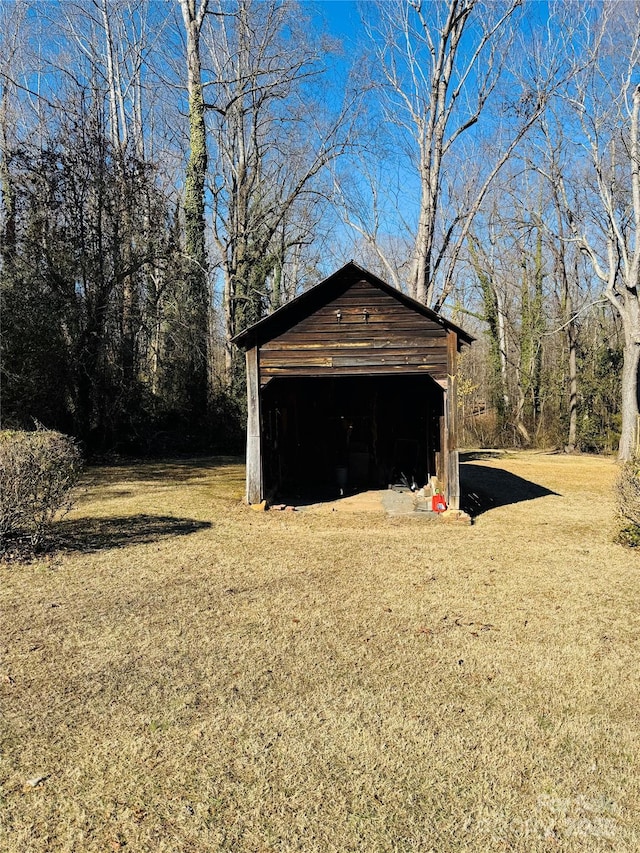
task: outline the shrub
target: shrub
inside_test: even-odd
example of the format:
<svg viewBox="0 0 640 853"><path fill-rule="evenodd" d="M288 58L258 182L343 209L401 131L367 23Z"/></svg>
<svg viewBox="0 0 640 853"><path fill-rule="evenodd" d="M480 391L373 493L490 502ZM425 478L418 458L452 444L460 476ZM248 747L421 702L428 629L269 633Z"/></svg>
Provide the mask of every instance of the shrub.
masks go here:
<svg viewBox="0 0 640 853"><path fill-rule="evenodd" d="M81 454L73 439L54 431L39 429L33 432L11 431L0 432L0 551L5 550L10 541L25 541L35 548L40 544L48 526L57 512L71 507L70 493L78 478L82 465Z"/></svg>
<svg viewBox="0 0 640 853"><path fill-rule="evenodd" d="M618 536L619 541L631 547L638 547L640 543L640 459L635 459L630 462L624 464L618 477L616 488L619 514L622 522L622 527Z"/></svg>

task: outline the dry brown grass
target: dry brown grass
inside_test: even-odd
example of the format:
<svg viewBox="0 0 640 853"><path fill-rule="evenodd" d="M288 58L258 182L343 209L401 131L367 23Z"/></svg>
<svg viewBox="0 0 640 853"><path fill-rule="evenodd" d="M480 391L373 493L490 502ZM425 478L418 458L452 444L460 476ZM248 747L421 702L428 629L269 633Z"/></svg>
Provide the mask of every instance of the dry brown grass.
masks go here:
<svg viewBox="0 0 640 853"><path fill-rule="evenodd" d="M43 561L0 568L1 658L0 851L469 851L637 851L640 847L640 792L638 706L640 695L640 555L612 543L614 462L602 459L525 454L474 463L474 484L482 486L484 469L497 505L467 528L323 508L299 513L255 513L241 506L243 468L233 464L149 464L98 471L73 517L63 523L62 551ZM556 493L510 504L509 490L527 496L524 480Z"/></svg>

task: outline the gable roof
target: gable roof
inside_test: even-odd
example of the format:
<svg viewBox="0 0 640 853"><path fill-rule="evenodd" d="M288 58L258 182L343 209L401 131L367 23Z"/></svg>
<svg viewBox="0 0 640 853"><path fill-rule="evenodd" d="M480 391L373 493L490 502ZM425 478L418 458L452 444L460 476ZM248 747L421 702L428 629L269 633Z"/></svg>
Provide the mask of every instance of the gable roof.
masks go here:
<svg viewBox="0 0 640 853"><path fill-rule="evenodd" d="M447 330L455 331L462 343L470 344L476 339L463 329L358 265L351 261L337 271L294 299L286 303L274 312L236 335L232 340L237 346L246 349L261 345L279 335L339 296L355 283L364 279L392 297L405 307L437 323Z"/></svg>

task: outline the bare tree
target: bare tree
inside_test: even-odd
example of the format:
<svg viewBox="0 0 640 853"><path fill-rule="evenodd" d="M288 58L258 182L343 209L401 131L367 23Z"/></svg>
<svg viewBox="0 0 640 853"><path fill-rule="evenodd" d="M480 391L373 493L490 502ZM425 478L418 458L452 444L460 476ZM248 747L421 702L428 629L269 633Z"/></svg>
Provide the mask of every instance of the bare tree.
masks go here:
<svg viewBox="0 0 640 853"><path fill-rule="evenodd" d="M640 3L623 4L608 2L594 8L599 14L596 26L586 30L583 42L578 47L589 62L584 71L576 77L574 88L567 93L565 106L570 107L580 131L577 151L587 149L593 181L571 186L567 178L560 184L564 197L564 207L570 214L570 227L579 246L589 259L595 273L602 283L605 295L621 318L624 334L624 359L621 382L622 429L619 448L619 459L628 460L636 450L635 438L638 418L638 371L640 363L640 87L636 79L636 70L640 61ZM577 206L571 199L571 194L579 198L586 190L590 197ZM578 208L584 212L581 219L570 213Z"/></svg>
<svg viewBox="0 0 640 853"><path fill-rule="evenodd" d="M6 7L2 9L0 42L0 109L0 252L3 272L7 273L7 267L11 265L16 239L16 201L11 170L11 163L14 152L13 128L15 121L12 94L15 90L12 84L12 77L15 72L15 64L21 49L21 29L27 8L18 3L12 15L8 14Z"/></svg>
<svg viewBox="0 0 640 853"><path fill-rule="evenodd" d="M554 261L554 273L560 307L559 326L558 331L564 333L566 340L568 387L568 427L565 447L568 452L573 452L577 444L578 381L577 355L579 332L578 318L585 305L580 305L580 264L579 251L572 238L570 223L575 215L575 209L568 208L563 174L567 169L566 156L568 148L561 120L551 111L540 124L541 147L538 149L535 168L546 178L551 207L547 223L548 240Z"/></svg>
<svg viewBox="0 0 640 853"><path fill-rule="evenodd" d="M352 155L357 157L358 180L353 180L352 170L344 170L336 175L334 181L334 205L345 225L356 235L353 248L366 267L391 283L399 290L405 289L406 282L410 275L412 248L410 236L411 226L405 218L402 193L389 185L389 168L386 162L387 156L373 139L359 145ZM390 223L402 226L398 233L391 233ZM360 144L363 132L359 132Z"/></svg>
<svg viewBox="0 0 640 853"><path fill-rule="evenodd" d="M211 184L214 237L224 281L225 345L225 369L228 383L242 371L231 340L235 334L269 310L270 291L278 304L284 293L278 282L289 256L310 240L311 224L318 219L311 212L314 203L326 194L319 182L325 168L345 149L345 108L333 113L323 108L317 88L324 68L322 46L302 33L299 7L292 2L240 0L231 4L219 2L215 8L218 24L206 35L213 89L205 102L210 111L216 168Z"/></svg>
<svg viewBox="0 0 640 853"><path fill-rule="evenodd" d="M501 437L508 425L525 445L530 445L541 422L543 391L542 371L543 353L543 336L547 313L545 281L547 276L543 256L543 233L538 212L542 205L539 188L530 186L522 175L514 175L511 182L495 187L490 214L477 223L482 239L475 233L470 241L470 259L480 290L481 319L486 322L489 347L488 371L491 402L497 416L497 438Z"/></svg>
<svg viewBox="0 0 640 853"><path fill-rule="evenodd" d="M530 35L527 47L528 67L511 62L509 69L509 91L499 91L510 52L523 50L522 44L516 44L515 21L521 2L485 3L475 0L440 0L428 3L421 0L386 0L363 6L384 93L384 120L404 142L414 161L420 192L414 235L413 268L409 283L410 292L419 300L439 310L455 284L455 270L475 216L480 209L493 180L545 109L550 89L556 85L563 60L556 49L543 50L545 34ZM488 145L479 133L481 120L494 110L484 129L494 137ZM465 161L476 163L472 178L463 165ZM463 151L465 139L472 144L468 151ZM466 173L467 180L463 185L459 178Z"/></svg>

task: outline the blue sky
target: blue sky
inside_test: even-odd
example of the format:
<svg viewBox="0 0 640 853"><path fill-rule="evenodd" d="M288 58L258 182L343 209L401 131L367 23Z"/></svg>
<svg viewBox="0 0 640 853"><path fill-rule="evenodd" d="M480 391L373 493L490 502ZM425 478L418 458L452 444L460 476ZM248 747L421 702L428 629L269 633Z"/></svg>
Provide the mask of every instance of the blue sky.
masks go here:
<svg viewBox="0 0 640 853"><path fill-rule="evenodd" d="M360 27L360 18L356 2L352 0L314 0L304 0L308 5L317 7L319 16L324 18L331 33L346 40L355 36Z"/></svg>

